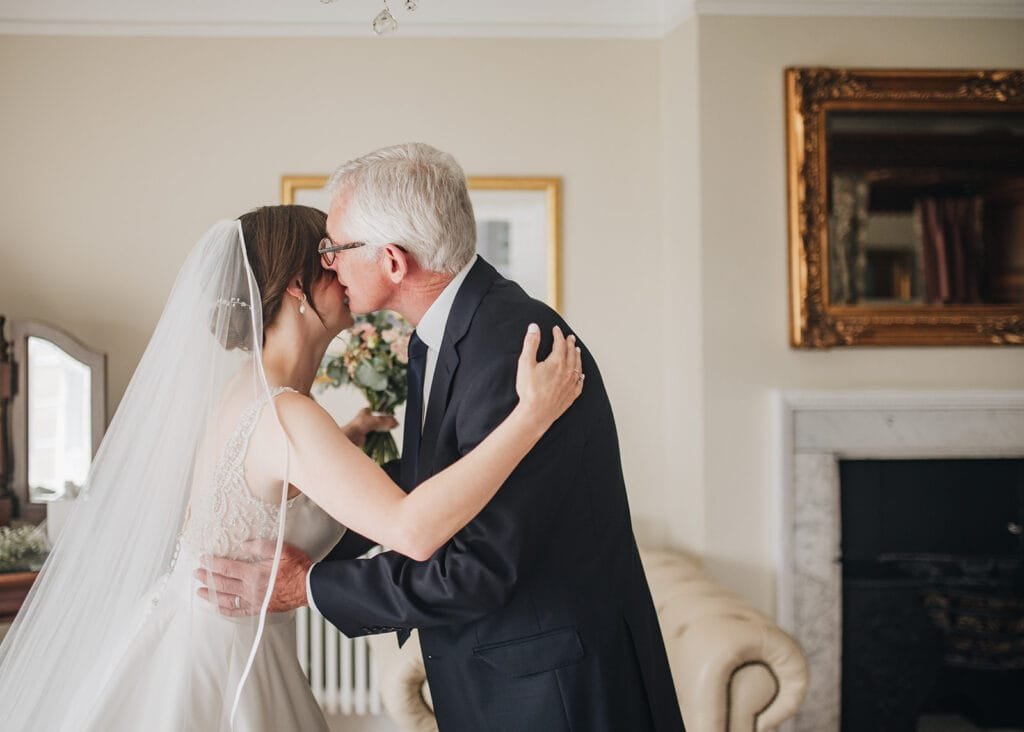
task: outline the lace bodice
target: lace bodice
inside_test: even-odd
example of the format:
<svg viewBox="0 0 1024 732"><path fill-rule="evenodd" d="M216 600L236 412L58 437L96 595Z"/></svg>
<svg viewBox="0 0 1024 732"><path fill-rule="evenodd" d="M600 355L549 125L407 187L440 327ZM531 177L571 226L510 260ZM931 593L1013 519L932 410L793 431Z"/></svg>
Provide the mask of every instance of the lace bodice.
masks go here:
<svg viewBox="0 0 1024 732"><path fill-rule="evenodd" d="M277 539L279 505L262 499L253 494L246 480L245 465L249 444L263 410L270 400L293 389L286 387L278 387L243 410L216 463L210 485L202 488L194 498L189 519L182 535L182 542L202 554L239 558L246 558L242 543L255 539ZM298 545L311 555L325 553L340 537L344 530L318 507L301 494L287 501L288 515L286 541Z"/></svg>

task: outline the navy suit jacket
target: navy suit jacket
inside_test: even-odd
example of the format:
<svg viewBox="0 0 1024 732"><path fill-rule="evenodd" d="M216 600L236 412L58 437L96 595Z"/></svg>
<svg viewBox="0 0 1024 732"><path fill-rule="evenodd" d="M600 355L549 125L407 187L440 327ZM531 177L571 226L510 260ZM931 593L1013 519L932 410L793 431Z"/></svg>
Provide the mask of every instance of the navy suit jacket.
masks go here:
<svg viewBox="0 0 1024 732"><path fill-rule="evenodd" d="M310 581L314 602L322 614L349 637L417 627L437 719L441 732L561 731L596 732L678 732L683 726L658 622L632 530L613 414L596 364L583 344L584 392L520 464L487 507L428 561L418 562L390 551L364 561L339 558L365 548L354 535L313 568ZM537 322L545 335L541 356L550 350L550 329L557 323L568 334L569 327L552 309L537 301L481 259L472 268L455 299L438 357L419 454L420 482L446 467L480 443L512 410L518 399L515 388L517 362L527 324Z"/></svg>

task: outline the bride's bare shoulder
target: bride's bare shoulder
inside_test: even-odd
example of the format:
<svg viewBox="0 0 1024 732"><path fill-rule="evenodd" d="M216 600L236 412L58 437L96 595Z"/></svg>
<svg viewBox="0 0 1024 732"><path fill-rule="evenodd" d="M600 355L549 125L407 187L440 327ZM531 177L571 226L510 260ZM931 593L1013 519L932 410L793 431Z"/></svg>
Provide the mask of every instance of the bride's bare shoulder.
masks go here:
<svg viewBox="0 0 1024 732"><path fill-rule="evenodd" d="M340 430L333 417L319 404L309 396L298 392L290 391L282 394L277 398L277 410L283 426L293 436L315 432L327 431L334 433Z"/></svg>

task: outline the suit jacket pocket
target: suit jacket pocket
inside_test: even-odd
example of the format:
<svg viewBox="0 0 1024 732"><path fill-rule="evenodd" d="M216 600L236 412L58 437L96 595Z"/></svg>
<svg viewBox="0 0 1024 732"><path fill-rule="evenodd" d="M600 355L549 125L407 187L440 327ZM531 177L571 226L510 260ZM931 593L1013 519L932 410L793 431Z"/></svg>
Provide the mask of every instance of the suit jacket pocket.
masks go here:
<svg viewBox="0 0 1024 732"><path fill-rule="evenodd" d="M584 650L578 634L573 626L517 639L478 647L473 650L474 657L482 661L500 673L511 678L521 677L541 673L570 665L577 662L584 657Z"/></svg>

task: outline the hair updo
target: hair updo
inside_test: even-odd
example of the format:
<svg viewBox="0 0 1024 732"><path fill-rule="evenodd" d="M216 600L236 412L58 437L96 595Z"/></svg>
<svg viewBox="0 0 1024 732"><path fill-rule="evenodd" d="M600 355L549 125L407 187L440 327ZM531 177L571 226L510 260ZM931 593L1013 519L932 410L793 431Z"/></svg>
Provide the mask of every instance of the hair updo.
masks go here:
<svg viewBox="0 0 1024 732"><path fill-rule="evenodd" d="M229 299L220 299L215 303L211 317L210 328L221 344L227 350L239 349L246 351L251 350L253 337L252 318L248 300L241 297L233 297Z"/></svg>
<svg viewBox="0 0 1024 732"><path fill-rule="evenodd" d="M313 298L312 286L320 277L328 275L321 266L317 246L325 234L327 215L316 208L297 205L262 206L239 217L244 238L247 258L260 293L264 330L272 324L280 311L288 287L298 278L307 300L307 305L320 317ZM211 321L211 328L226 349L251 350L253 337L251 308L248 291L217 302Z"/></svg>

